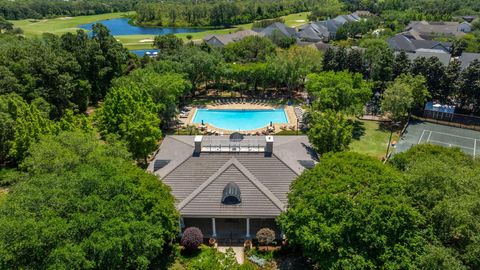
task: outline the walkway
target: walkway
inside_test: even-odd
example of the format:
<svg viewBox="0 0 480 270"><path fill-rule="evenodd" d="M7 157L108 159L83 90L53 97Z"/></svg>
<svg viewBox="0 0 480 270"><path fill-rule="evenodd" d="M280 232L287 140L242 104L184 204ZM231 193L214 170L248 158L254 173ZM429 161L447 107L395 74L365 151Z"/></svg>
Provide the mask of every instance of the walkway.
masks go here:
<svg viewBox="0 0 480 270"><path fill-rule="evenodd" d="M244 262L244 247L234 246L230 247L226 246L218 246L217 248L219 252L226 253L227 249L232 248L235 253L235 255L236 259L239 264L243 264Z"/></svg>

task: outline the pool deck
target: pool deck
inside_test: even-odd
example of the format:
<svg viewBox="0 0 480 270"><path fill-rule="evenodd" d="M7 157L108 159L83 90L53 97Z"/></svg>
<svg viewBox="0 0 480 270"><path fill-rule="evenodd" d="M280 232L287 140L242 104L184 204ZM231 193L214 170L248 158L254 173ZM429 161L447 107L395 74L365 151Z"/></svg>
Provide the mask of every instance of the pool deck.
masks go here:
<svg viewBox="0 0 480 270"><path fill-rule="evenodd" d="M275 107L267 105L247 103L243 104L239 103L237 104L208 105L202 108L212 109L235 110L243 110L275 109ZM283 106L287 119L288 123L273 123L274 130L269 134L274 134L278 132L282 131L282 127L285 129L296 130L297 120L294 110L294 106ZM223 134L225 135L233 133L238 131L231 130L227 130L216 127L207 123L204 123L204 131L209 131L210 129L211 133ZM196 113L197 107L193 107L187 118L180 119L181 121L189 125L193 125L200 129L202 125L198 123L193 123L193 119ZM268 125L261 128L253 130L243 130L242 133L249 134L266 134Z"/></svg>

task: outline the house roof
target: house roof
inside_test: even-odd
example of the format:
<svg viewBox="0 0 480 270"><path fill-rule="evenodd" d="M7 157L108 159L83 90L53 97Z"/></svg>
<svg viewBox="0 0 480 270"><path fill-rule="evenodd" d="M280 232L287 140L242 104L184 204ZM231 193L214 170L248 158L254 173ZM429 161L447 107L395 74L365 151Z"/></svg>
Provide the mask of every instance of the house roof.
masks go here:
<svg viewBox="0 0 480 270"><path fill-rule="evenodd" d="M233 42L237 42L249 36L259 36L260 34L254 31L250 30L244 30L233 33L222 35L209 35L205 36L203 40L207 42L214 38L224 45L226 45Z"/></svg>
<svg viewBox="0 0 480 270"><path fill-rule="evenodd" d="M430 58L434 57L438 58L441 63L446 66L450 63L451 57L451 55L442 51L434 50L418 50L415 52L408 52L406 53L408 57L411 61L413 61L418 58L422 57L426 58Z"/></svg>
<svg viewBox="0 0 480 270"><path fill-rule="evenodd" d="M309 23L299 28L299 33L298 31L297 35L300 39L317 42L322 40L326 38L329 38L330 34L327 28L324 26L318 23Z"/></svg>
<svg viewBox="0 0 480 270"><path fill-rule="evenodd" d="M442 42L427 40L419 40L411 39L406 36L402 34L398 34L393 37L389 38L387 42L392 50L399 51L414 52L419 49L436 49L443 50L447 52L451 51L452 43L450 42Z"/></svg>
<svg viewBox="0 0 480 270"><path fill-rule="evenodd" d="M176 200L176 207L183 216L196 217L209 217L213 216L232 217L276 217L286 208L287 196L291 182L304 170L316 162L317 158L305 136L277 136L274 143L272 156L264 153L246 152L242 153L234 152L203 152L198 155L194 155L194 136L166 136L154 160L149 166L148 170L159 176L165 184L169 185ZM228 205L221 203L225 187L230 183L235 183L241 193L241 203ZM170 160L170 162L162 168L153 168L156 160Z"/></svg>
<svg viewBox="0 0 480 270"><path fill-rule="evenodd" d="M474 60L480 60L480 53L468 53L464 52L458 59L459 60L461 64L461 68L464 69L468 67Z"/></svg>
<svg viewBox="0 0 480 270"><path fill-rule="evenodd" d="M289 27L284 24L279 22L275 22L262 30L261 31L260 33L266 36L271 36L274 32L275 31L279 31L283 34L288 37L294 37L296 33L295 29Z"/></svg>
<svg viewBox="0 0 480 270"><path fill-rule="evenodd" d="M413 30L417 32L421 35L429 36L433 34L448 35L460 36L464 35L464 32L460 31L459 28L460 23L456 22L437 22L417 21L413 21L407 26L407 30Z"/></svg>

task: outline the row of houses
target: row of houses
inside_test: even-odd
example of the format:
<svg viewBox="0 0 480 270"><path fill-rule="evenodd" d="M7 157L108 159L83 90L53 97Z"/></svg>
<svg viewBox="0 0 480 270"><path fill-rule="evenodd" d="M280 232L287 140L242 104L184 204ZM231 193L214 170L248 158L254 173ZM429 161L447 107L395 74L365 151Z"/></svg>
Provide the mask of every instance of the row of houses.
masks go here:
<svg viewBox="0 0 480 270"><path fill-rule="evenodd" d="M334 39L339 28L347 22L356 22L360 21L362 17L372 15L368 12L364 11L357 11L347 15L340 15L332 19L321 21L313 22L303 25L297 29L289 27L282 23L278 22L274 23L263 29L245 30L224 35L208 35L202 40L206 43L214 47L222 47L233 42L237 42L242 39L249 36L259 36L266 37L274 35L276 33L289 38L294 38L299 42L325 42L331 39Z"/></svg>
<svg viewBox="0 0 480 270"><path fill-rule="evenodd" d="M480 54L472 53L464 53L458 57L452 57L453 43L433 40L439 37L456 38L461 37L472 31L472 25L468 21L460 22L437 22L413 21L407 26L403 32L392 37L387 40L389 47L397 54L402 51L406 52L411 61L421 57L428 58L435 57L439 59L442 64L447 65L454 59L460 61L462 69L468 67L473 60L480 59Z"/></svg>

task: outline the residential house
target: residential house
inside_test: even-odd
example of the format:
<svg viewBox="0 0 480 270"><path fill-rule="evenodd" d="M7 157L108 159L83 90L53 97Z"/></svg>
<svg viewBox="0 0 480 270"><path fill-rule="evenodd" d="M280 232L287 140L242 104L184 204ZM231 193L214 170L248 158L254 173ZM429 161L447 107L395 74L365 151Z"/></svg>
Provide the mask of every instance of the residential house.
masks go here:
<svg viewBox="0 0 480 270"><path fill-rule="evenodd" d="M326 27L319 22L312 22L307 24L306 24L298 28L299 32L297 33L297 37L302 41L309 42L313 42L328 41L330 38L330 33L327 27Z"/></svg>
<svg viewBox="0 0 480 270"><path fill-rule="evenodd" d="M241 243L245 240L255 238L256 231L267 226L275 231L277 238L281 238L281 231L274 221L286 208L290 184L306 169L311 168L317 163L317 157L306 136L242 136L238 137L206 136L173 136L165 137L153 161L147 169L158 176L161 181L170 187L175 198L176 209L182 214L178 225L183 229L193 226L200 228L205 238L214 238L221 242L227 241Z"/></svg>
<svg viewBox="0 0 480 270"><path fill-rule="evenodd" d="M480 53L469 53L463 52L461 56L457 57L456 60L460 61L461 65L461 68L464 69L468 67L472 62L476 60L480 61Z"/></svg>
<svg viewBox="0 0 480 270"><path fill-rule="evenodd" d="M411 38L403 34L398 34L388 39L387 42L390 48L395 51L415 52L419 49L427 49L440 50L445 52L450 53L452 49L453 43L449 42L443 42L428 40L419 40Z"/></svg>
<svg viewBox="0 0 480 270"><path fill-rule="evenodd" d="M332 19L322 21L314 22L309 23L298 28L299 32L297 35L301 41L307 41L312 42L327 41L330 39L334 39L339 28L343 25L348 22L357 22L361 20L361 16L356 13L345 15L340 15Z"/></svg>
<svg viewBox="0 0 480 270"><path fill-rule="evenodd" d="M417 51L413 52L406 52L407 55L410 60L413 61L418 58L430 58L434 57L438 59L444 66L448 66L451 60L451 54L443 51L441 50L419 49ZM401 52L396 52L396 54L400 53Z"/></svg>
<svg viewBox="0 0 480 270"><path fill-rule="evenodd" d="M261 36L261 34L251 30L242 30L244 31L239 31L234 33L223 35L208 35L204 37L203 41L213 47L223 47L230 43L237 42L249 36Z"/></svg>
<svg viewBox="0 0 480 270"><path fill-rule="evenodd" d="M265 36L271 36L275 33L279 33L285 37L291 38L295 38L296 36L296 30L293 28L289 27L284 24L279 22L276 22L259 31L260 35Z"/></svg>
<svg viewBox="0 0 480 270"><path fill-rule="evenodd" d="M458 23L460 22L436 22L418 21L414 21L409 24L405 30L413 36L417 36L416 40L417 39L423 39L430 40L434 38L439 36L443 36L460 37L472 31L472 25L467 22Z"/></svg>

